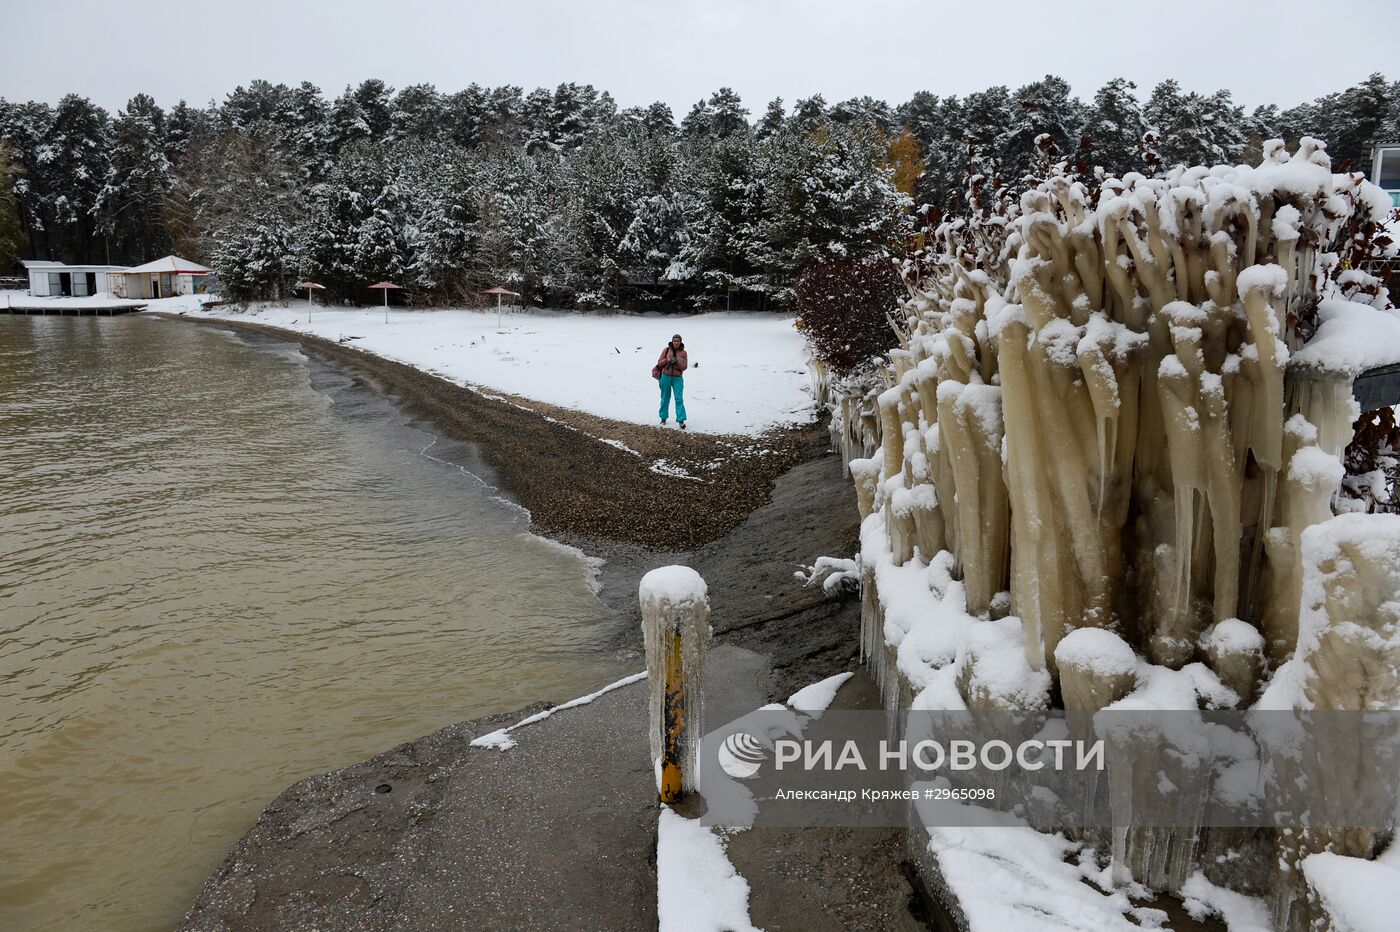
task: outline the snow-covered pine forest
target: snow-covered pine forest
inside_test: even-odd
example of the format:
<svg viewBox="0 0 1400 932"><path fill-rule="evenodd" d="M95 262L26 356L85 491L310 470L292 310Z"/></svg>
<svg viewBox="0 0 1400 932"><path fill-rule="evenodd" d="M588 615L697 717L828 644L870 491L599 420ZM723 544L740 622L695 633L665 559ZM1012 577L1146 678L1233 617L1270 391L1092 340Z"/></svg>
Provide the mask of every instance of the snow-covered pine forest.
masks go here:
<svg viewBox="0 0 1400 932"><path fill-rule="evenodd" d="M1123 79L1110 80L1085 102L1055 75L1017 89L997 86L959 98L920 92L897 106L866 97L829 104L820 96L753 109L724 87L677 118L665 103L621 109L606 91L572 83L527 92L512 86L443 92L428 84L393 89L372 78L330 100L310 82L293 87L257 80L202 108L181 101L167 111L143 93L113 117L84 97L70 94L57 103L0 101L0 267L24 257L134 264L171 251L212 264L231 298L279 298L297 277L327 284L330 298L367 301L364 285L387 278L402 283L413 304L467 304L482 286L503 282L537 304L560 307L719 306L762 308L790 304L800 273L820 256L902 255L917 229L963 209L969 175L1016 195L1030 177L1043 177L1044 144L1083 173L1158 173L1178 164L1258 163L1265 138L1323 137L1339 171L1359 162L1377 137L1400 135L1400 84L1377 74L1354 87L1287 109L1266 105L1247 113L1226 90L1200 95L1167 80L1148 92Z"/></svg>

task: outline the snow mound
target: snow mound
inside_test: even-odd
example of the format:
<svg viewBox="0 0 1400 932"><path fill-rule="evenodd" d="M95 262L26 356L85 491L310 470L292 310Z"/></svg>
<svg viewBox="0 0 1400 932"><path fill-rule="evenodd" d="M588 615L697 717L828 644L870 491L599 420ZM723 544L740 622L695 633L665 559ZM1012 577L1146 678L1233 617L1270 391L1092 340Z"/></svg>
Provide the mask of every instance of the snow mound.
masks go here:
<svg viewBox="0 0 1400 932"><path fill-rule="evenodd" d="M1318 314L1321 323L1317 331L1304 347L1292 357L1295 367L1310 368L1354 376L1367 369L1400 363L1400 314L1390 310L1382 310L1355 302L1327 298L1319 303Z"/></svg>
<svg viewBox="0 0 1400 932"><path fill-rule="evenodd" d="M1229 618L1221 621L1211 627L1202 638L1202 647L1208 650L1214 649L1222 653L1237 653L1262 654L1265 645L1263 636L1257 628L1237 618Z"/></svg>
<svg viewBox="0 0 1400 932"><path fill-rule="evenodd" d="M1307 881L1319 896L1335 928L1344 932L1392 932L1395 928L1395 890L1400 884L1400 870L1382 860L1371 861L1325 852L1311 855L1303 860L1302 869Z"/></svg>
<svg viewBox="0 0 1400 932"><path fill-rule="evenodd" d="M1193 919L1202 921L1212 916L1219 916L1226 924L1229 932L1272 932L1273 927L1267 907L1261 900L1234 892L1211 883L1198 871L1188 878L1181 890L1186 910Z"/></svg>
<svg viewBox="0 0 1400 932"><path fill-rule="evenodd" d="M678 565L672 565L651 570L641 580L639 590L640 601L644 607L653 606L666 602L679 606L695 604L706 601L708 592L706 583L698 572L689 567Z"/></svg>
<svg viewBox="0 0 1400 932"><path fill-rule="evenodd" d="M798 712L819 713L826 711L834 700L837 692L855 673L847 671L806 686L790 696L786 704Z"/></svg>
<svg viewBox="0 0 1400 932"><path fill-rule="evenodd" d="M687 820L663 805L658 822L657 857L657 907L660 932L759 932L750 920L748 911L749 885L736 871L727 856L720 840L711 829L697 821Z"/></svg>
<svg viewBox="0 0 1400 932"><path fill-rule="evenodd" d="M1073 631L1060 641L1055 651L1056 660L1061 665L1070 665L1105 676L1129 675L1137 669L1138 660L1131 647L1117 634L1102 628L1081 628Z"/></svg>

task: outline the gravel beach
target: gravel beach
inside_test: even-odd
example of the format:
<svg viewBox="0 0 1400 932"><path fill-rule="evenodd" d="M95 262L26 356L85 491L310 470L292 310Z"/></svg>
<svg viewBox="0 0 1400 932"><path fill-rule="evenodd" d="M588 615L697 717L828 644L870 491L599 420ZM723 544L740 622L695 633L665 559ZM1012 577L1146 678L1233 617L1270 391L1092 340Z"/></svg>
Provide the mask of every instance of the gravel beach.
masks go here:
<svg viewBox="0 0 1400 932"><path fill-rule="evenodd" d="M427 372L356 349L352 342L340 343L256 323L160 314L164 317L240 332L257 333L291 342L377 385L448 438L475 443L502 492L531 512L535 532L548 537L574 536L630 543L658 550L688 550L717 539L741 523L749 513L769 499L772 481L826 443L827 432L821 423L749 437L703 433L703 412L694 412L690 431L623 423L481 388L457 385ZM655 385L644 375L637 381L638 405L652 406Z"/></svg>

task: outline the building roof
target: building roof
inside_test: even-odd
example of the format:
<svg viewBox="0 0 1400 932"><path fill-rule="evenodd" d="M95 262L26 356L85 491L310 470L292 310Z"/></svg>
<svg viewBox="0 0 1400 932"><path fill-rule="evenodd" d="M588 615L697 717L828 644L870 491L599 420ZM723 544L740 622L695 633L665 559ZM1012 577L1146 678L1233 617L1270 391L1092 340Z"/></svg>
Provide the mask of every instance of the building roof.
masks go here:
<svg viewBox="0 0 1400 932"><path fill-rule="evenodd" d="M112 270L126 270L124 266L101 264L77 263L65 263L52 260L21 260L21 264L27 269L39 270L44 269L89 269Z"/></svg>
<svg viewBox="0 0 1400 932"><path fill-rule="evenodd" d="M168 256L134 267L124 270L124 274L160 273L165 274L208 274L212 271L207 267L183 258L172 255Z"/></svg>

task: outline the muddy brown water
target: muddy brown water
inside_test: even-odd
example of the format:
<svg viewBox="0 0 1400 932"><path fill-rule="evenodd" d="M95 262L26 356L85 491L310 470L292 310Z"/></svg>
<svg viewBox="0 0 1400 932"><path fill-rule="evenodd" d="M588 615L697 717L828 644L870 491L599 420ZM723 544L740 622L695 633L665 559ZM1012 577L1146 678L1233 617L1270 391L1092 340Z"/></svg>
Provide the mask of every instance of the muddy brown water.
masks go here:
<svg viewBox="0 0 1400 932"><path fill-rule="evenodd" d="M528 516L497 497L473 451L412 422L380 392L279 342L137 316L112 318L0 317L0 929L140 930L172 927L226 852L271 797L302 776L345 765L457 720L584 693L642 667L638 655L618 651L620 620L595 597L595 568L579 554L528 533Z"/></svg>

